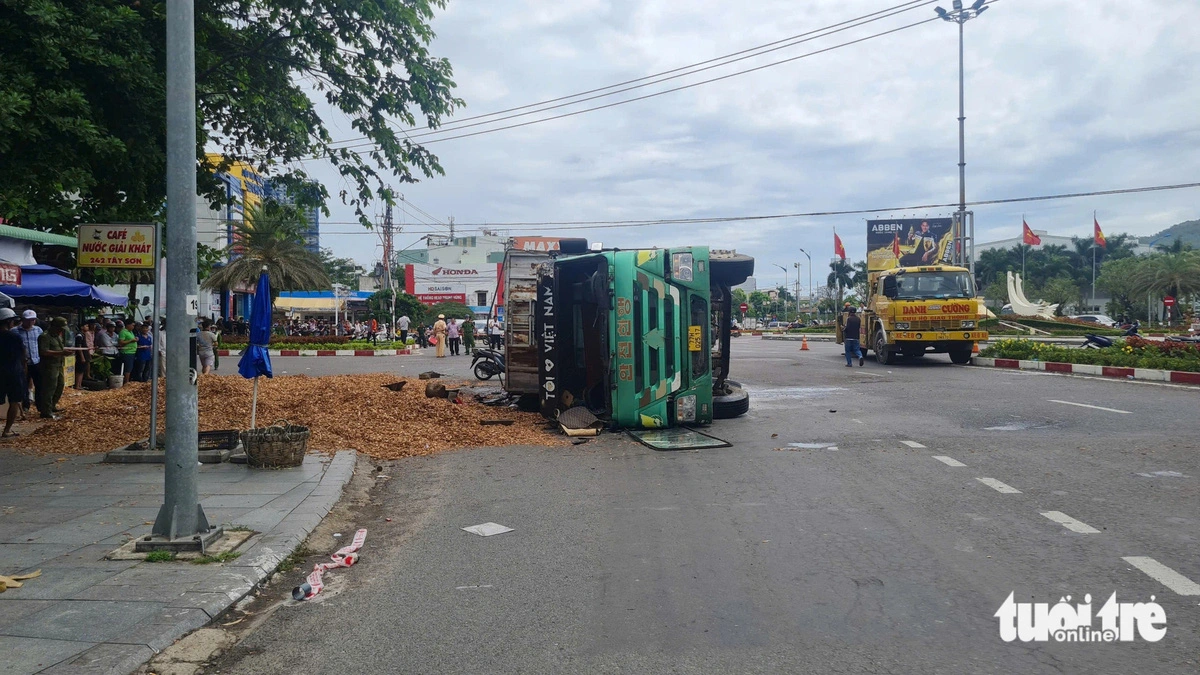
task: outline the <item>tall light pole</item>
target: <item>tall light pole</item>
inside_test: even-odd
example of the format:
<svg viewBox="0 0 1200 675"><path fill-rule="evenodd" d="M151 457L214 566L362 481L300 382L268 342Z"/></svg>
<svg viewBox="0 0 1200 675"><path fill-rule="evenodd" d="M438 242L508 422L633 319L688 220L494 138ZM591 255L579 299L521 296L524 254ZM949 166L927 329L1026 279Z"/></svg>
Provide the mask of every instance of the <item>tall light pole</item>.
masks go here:
<svg viewBox="0 0 1200 675"><path fill-rule="evenodd" d="M813 302L813 293L812 274L813 270L812 266L811 257L807 251L800 247L799 251L805 255L808 261L809 277L809 299L810 319L814 309Z"/></svg>
<svg viewBox="0 0 1200 675"><path fill-rule="evenodd" d="M795 306L797 315L797 319L799 319L800 310L799 299L800 286L801 264L802 263L796 262L793 265L796 271L795 288L796 286L795 301Z"/></svg>
<svg viewBox="0 0 1200 675"><path fill-rule="evenodd" d="M784 292L784 296L782 299L782 303L784 318L786 320L787 303L786 296L788 284L787 280L788 276L787 268L778 264L774 264L774 266L784 271L785 277L785 282L783 286Z"/></svg>
<svg viewBox="0 0 1200 675"><path fill-rule="evenodd" d="M964 68L964 26L967 21L976 18L988 9L987 4L988 0L977 0L968 8L964 9L962 0L953 0L953 10L949 12L940 6L935 8L937 15L945 21L958 24L959 32L959 179L960 194L957 226L958 230L955 237L956 254L960 262L965 256L973 279L974 275L974 247L973 218L970 236L970 254L964 242L963 230L966 220L965 171L965 106L964 85L965 81Z"/></svg>

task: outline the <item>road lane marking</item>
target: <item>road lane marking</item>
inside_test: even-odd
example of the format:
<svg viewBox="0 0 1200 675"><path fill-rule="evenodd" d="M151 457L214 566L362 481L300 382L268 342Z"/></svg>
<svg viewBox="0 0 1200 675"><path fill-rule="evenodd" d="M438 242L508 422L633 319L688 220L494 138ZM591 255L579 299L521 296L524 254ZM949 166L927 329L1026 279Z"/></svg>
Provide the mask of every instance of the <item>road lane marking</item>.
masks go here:
<svg viewBox="0 0 1200 675"><path fill-rule="evenodd" d="M922 444L914 441L909 440L902 440L901 443L911 448L918 449L922 449L927 447Z"/></svg>
<svg viewBox="0 0 1200 675"><path fill-rule="evenodd" d="M1194 582L1170 568L1149 557L1133 556L1121 558L1127 563L1137 568L1179 595L1200 595L1200 585Z"/></svg>
<svg viewBox="0 0 1200 675"><path fill-rule="evenodd" d="M1022 492L996 479L988 477L977 477L976 480L992 488L1001 493L1008 494L1020 494Z"/></svg>
<svg viewBox="0 0 1200 675"><path fill-rule="evenodd" d="M1128 411L1092 405L1067 401L1050 399L1049 402L1053 402L1073 406L1093 409L1121 414L1132 414L1132 412Z"/></svg>
<svg viewBox="0 0 1200 675"><path fill-rule="evenodd" d="M489 584L483 585L474 585L460 586L456 587L456 590L481 589L488 588L493 588L493 585Z"/></svg>
<svg viewBox="0 0 1200 675"><path fill-rule="evenodd" d="M933 456L933 459L937 460L949 466L954 467L965 467L966 465L950 457L946 456Z"/></svg>
<svg viewBox="0 0 1200 675"><path fill-rule="evenodd" d="M1100 533L1100 530L1092 527L1059 511L1041 512L1041 515L1062 525L1072 531L1083 534Z"/></svg>

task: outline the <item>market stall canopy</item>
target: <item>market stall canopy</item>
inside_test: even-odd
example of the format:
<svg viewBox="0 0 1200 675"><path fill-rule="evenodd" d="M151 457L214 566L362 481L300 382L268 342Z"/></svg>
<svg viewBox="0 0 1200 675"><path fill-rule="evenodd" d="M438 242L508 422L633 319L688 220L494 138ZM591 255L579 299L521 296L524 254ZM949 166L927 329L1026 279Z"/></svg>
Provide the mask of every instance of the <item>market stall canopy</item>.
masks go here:
<svg viewBox="0 0 1200 675"><path fill-rule="evenodd" d="M90 285L70 278L63 270L47 265L30 265L21 267L22 275L22 282L20 286L12 286L0 285L0 292L23 304L78 307L121 306L127 305L127 298L117 294L105 292Z"/></svg>

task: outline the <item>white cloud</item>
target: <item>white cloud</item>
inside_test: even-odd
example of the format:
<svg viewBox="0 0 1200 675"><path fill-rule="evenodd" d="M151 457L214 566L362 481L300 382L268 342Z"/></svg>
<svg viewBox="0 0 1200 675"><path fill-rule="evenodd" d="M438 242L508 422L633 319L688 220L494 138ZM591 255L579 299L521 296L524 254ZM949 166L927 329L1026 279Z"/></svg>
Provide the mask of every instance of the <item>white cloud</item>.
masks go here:
<svg viewBox="0 0 1200 675"><path fill-rule="evenodd" d="M759 72L580 116L431 146L448 175L405 187L406 196L429 212L466 222L687 217L881 207L957 201L957 38L954 26L936 22ZM1200 4L1162 0L1099 0L1071 5L1023 0L1004 0L966 27L968 200L1196 181L1200 175L1200 157L1193 150L1199 137L1200 82L1192 74L1200 53ZM485 2L458 0L436 19L434 53L451 59L469 116L581 91L718 56L882 9L888 0L762 0L742 4L715 0L582 0ZM862 218L855 216L687 228L666 227L590 231L586 236L619 246L703 243L755 254L766 281L783 280L773 262L791 267L801 246L816 254L822 269L832 253L831 227L837 226L852 256L863 255ZM1198 214L1197 191L976 208L980 239L1015 236L1023 213L1033 226L1059 234L1088 235L1094 208L1108 232L1147 234ZM926 8L718 70L623 94L626 98L800 54L915 20L930 13ZM377 253L371 236L327 238L337 252L366 262ZM352 220L348 210L334 204L334 221Z"/></svg>

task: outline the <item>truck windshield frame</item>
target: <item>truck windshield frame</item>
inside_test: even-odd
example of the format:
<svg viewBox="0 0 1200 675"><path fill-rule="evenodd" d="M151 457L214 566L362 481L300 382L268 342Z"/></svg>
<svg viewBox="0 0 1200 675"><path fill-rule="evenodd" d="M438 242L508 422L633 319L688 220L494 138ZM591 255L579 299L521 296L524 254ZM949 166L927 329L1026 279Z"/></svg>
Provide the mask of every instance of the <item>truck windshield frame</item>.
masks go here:
<svg viewBox="0 0 1200 675"><path fill-rule="evenodd" d="M929 271L927 272L913 272L897 275L897 289L896 300L921 300L961 298L966 300L975 296L969 273L964 271Z"/></svg>

